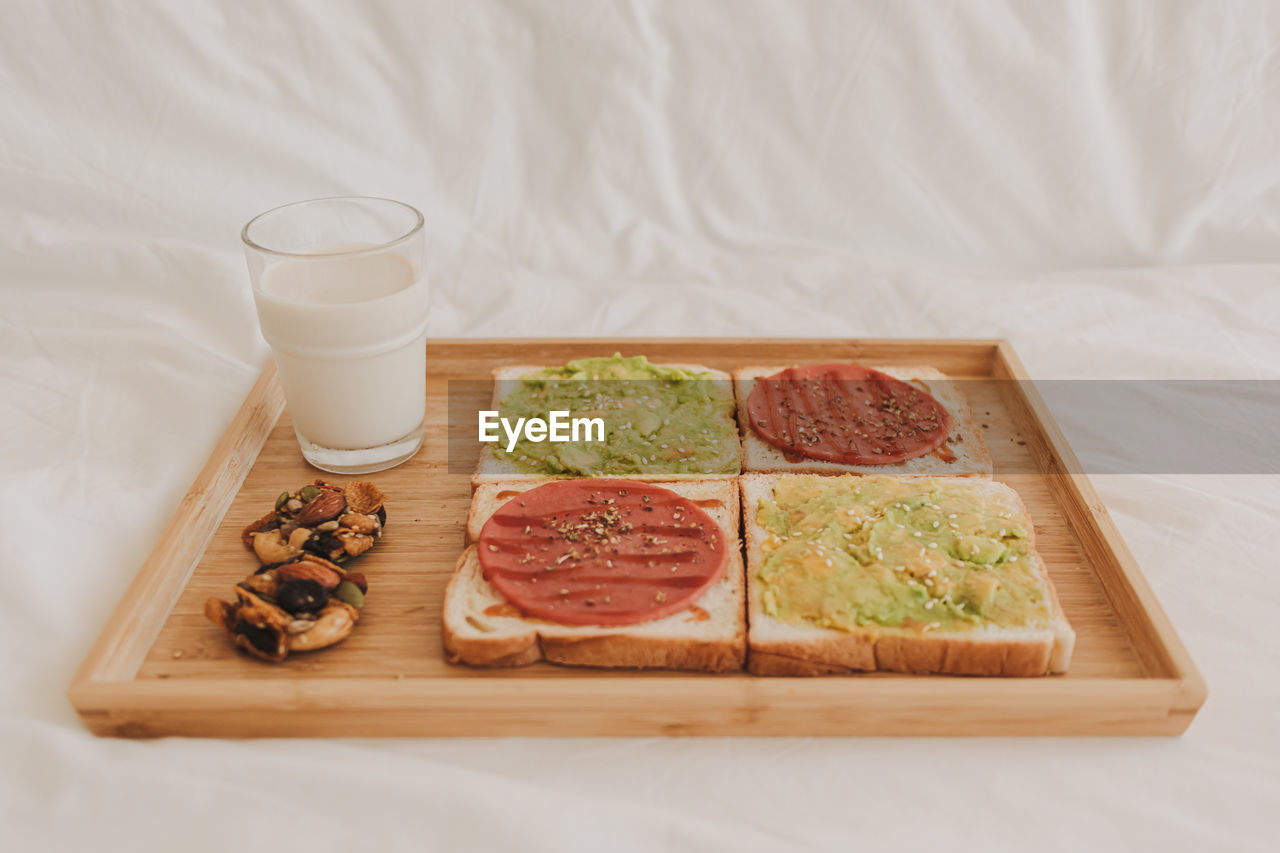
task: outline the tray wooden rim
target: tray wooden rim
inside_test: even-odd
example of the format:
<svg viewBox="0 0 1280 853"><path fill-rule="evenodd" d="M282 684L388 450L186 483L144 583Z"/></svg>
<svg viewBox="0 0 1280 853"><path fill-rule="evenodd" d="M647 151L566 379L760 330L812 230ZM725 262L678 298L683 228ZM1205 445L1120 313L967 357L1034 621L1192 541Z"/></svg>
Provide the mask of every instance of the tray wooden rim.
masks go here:
<svg viewBox="0 0 1280 853"><path fill-rule="evenodd" d="M491 734L683 735L688 734L916 735L934 733L919 714L960 704L982 714L954 734L973 735L1030 734L1181 734L1206 698L1207 686L1086 475L1047 406L1029 381L1006 383L1018 405L1009 408L1025 432L1043 437L1031 447L1047 476L1053 479L1070 525L1092 558L1107 563L1097 574L1114 610L1132 632L1134 650L1150 675L1138 678L1020 680L877 677L857 679L855 716L847 720L832 712L834 699L849 710L850 680L843 678L765 678L746 675L588 679L542 679L517 719L481 727ZM335 721L355 713L380 719L374 735L476 735L471 713L510 704L515 677L363 679L300 677L247 684L238 680L138 680L135 675L285 407L273 362L269 360L81 665L66 693L91 731L110 735L319 736L335 734ZM980 359L992 379L1030 379L1009 341L1002 339L842 339L734 338L454 338L429 340L436 347L570 344L585 347L829 345L835 358L856 358L861 352L959 351ZM636 704L673 694L689 698L660 726L633 717ZM219 713L233 710L253 713L253 725L243 725L243 716Z"/></svg>

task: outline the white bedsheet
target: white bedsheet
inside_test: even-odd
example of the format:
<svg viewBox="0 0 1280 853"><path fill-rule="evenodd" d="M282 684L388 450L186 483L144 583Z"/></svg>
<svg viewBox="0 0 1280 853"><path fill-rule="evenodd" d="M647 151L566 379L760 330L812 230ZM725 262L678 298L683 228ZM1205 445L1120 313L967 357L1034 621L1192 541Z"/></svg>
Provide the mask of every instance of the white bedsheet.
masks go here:
<svg viewBox="0 0 1280 853"><path fill-rule="evenodd" d="M347 193L396 196L426 214L436 336L650 335L1008 336L1036 377L1280 377L1280 6L1261 3L618 3L7 3L0 7L0 417L0 654L0 834L9 850L700 849L1272 849L1280 827L1280 586L1277 582L1275 477L1114 476L1096 483L1209 684L1209 701L1181 740L727 740L111 741L86 734L62 691L267 356L252 313L237 229L253 213L292 199Z"/></svg>

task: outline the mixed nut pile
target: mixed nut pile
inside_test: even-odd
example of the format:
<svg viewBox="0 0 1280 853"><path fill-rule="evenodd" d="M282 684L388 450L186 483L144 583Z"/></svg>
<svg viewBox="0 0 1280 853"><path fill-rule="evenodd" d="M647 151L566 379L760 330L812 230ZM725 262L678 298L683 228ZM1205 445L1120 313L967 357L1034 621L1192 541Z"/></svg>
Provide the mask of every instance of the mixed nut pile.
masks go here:
<svg viewBox="0 0 1280 853"><path fill-rule="evenodd" d="M351 633L368 589L363 573L346 571L340 564L369 550L381 536L386 520L383 493L370 482L356 481L340 486L318 480L295 491L281 493L272 512L247 527L241 536L245 546L254 552L261 566L235 589L235 604L211 597L205 604L206 616L230 635L236 645L258 658L273 662L283 661L290 652L311 651L334 645Z"/></svg>

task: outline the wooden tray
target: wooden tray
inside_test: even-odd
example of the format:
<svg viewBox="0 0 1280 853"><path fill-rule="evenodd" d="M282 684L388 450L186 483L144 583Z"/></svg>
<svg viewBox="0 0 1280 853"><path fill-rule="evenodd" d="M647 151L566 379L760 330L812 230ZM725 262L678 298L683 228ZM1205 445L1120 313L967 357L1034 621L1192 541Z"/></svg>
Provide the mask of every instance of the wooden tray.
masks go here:
<svg viewBox="0 0 1280 853"><path fill-rule="evenodd" d="M1028 680L876 674L809 678L592 671L544 665L495 672L452 666L443 661L439 628L442 590L461 550L470 491L467 473L448 465L448 384L450 379L485 379L497 364L552 364L618 350L664 362L693 362L727 370L745 364L854 360L869 364L931 364L956 377L1019 379L1027 376L1007 341L975 340L584 339L580 340L438 340L428 342L428 422L425 448L409 464L371 476L390 496L388 535L360 564L373 587L358 630L340 646L273 667L241 655L202 614L208 596L225 597L254 565L238 535L281 491L317 477L300 455L272 365L263 372L82 665L68 693L88 728L97 734L136 737L178 734L195 736L758 735L1176 735L1186 728L1206 696L1205 685L1088 481L1037 393L1024 381L976 383L966 389L995 461L997 476L1021 492L1036 526L1037 540L1078 638L1069 674Z"/></svg>

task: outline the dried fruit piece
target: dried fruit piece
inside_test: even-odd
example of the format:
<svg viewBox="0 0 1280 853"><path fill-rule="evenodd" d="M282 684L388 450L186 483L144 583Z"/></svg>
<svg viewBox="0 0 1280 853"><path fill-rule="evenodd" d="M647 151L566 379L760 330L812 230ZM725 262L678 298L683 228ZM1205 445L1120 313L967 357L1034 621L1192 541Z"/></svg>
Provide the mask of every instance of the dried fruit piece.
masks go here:
<svg viewBox="0 0 1280 853"><path fill-rule="evenodd" d="M352 512L363 514L372 514L377 512L382 506L386 496L372 483L365 481L354 481L348 483L344 489L346 504Z"/></svg>
<svg viewBox="0 0 1280 853"><path fill-rule="evenodd" d="M210 597L206 602L204 611L207 619L230 633L234 609L234 605L220 599Z"/></svg>
<svg viewBox="0 0 1280 853"><path fill-rule="evenodd" d="M348 511L338 518L338 526L346 528L358 533L372 534L379 526L374 516Z"/></svg>
<svg viewBox="0 0 1280 853"><path fill-rule="evenodd" d="M299 579L281 583L276 599L280 607L289 614L315 613L322 609L330 598L329 590L316 581L307 579Z"/></svg>
<svg viewBox="0 0 1280 853"><path fill-rule="evenodd" d="M346 500L341 492L326 491L308 502L297 515L297 522L304 526L313 526L319 523L328 521L341 515L346 508Z"/></svg>
<svg viewBox="0 0 1280 853"><path fill-rule="evenodd" d="M241 586L250 590L261 596L265 596L274 600L279 588L280 578L275 570L268 570L264 572L256 573L242 582Z"/></svg>
<svg viewBox="0 0 1280 853"><path fill-rule="evenodd" d="M243 544L247 548L253 549L253 534L266 530L275 529L271 526L274 521L276 527L278 527L279 516L277 512L273 511L245 527L241 536Z"/></svg>
<svg viewBox="0 0 1280 853"><path fill-rule="evenodd" d="M345 575L344 580L350 582L358 587L362 594L367 593L368 587L367 582L363 573L355 572L350 572Z"/></svg>
<svg viewBox="0 0 1280 853"><path fill-rule="evenodd" d="M228 605L229 630L236 644L257 657L274 662L283 661L288 652L285 627L292 620L280 608L270 604L243 588L236 588L239 601L234 605Z"/></svg>
<svg viewBox="0 0 1280 853"><path fill-rule="evenodd" d="M346 556L351 557L358 556L371 548L375 542L372 537L341 528L333 534L341 543Z"/></svg>

